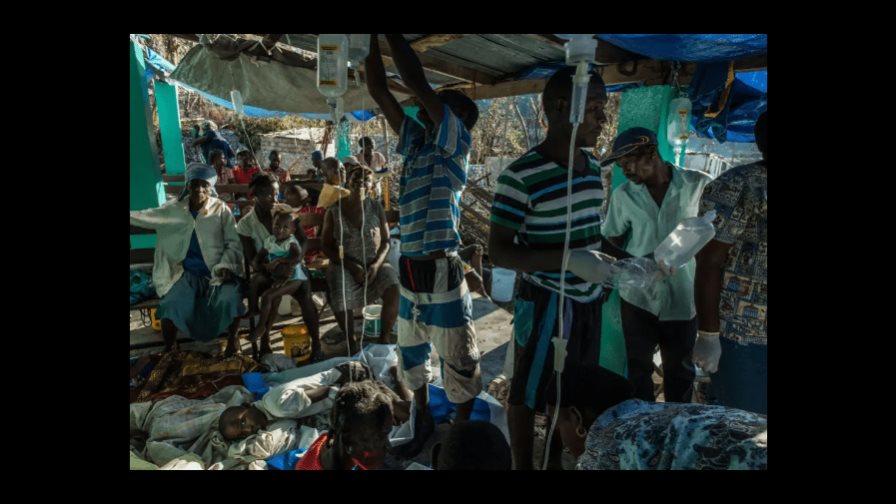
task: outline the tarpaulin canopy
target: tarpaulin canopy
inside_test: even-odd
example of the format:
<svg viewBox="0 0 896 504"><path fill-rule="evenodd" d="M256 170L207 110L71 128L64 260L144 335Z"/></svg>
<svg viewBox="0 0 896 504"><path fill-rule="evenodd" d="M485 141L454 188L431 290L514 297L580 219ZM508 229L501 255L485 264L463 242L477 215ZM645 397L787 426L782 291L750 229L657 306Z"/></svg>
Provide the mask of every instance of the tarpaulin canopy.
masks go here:
<svg viewBox="0 0 896 504"><path fill-rule="evenodd" d="M244 105L281 113L303 114L323 114L324 118L329 110L324 96L318 92L316 84L316 71L308 68L287 66L276 62L262 62L242 53L230 60L223 60L200 44L190 50L172 73L170 78L214 96L230 96L231 89L240 91ZM351 81L343 98L345 110L365 111L377 105L369 95L365 85L357 86ZM393 93L400 100L407 99L407 95Z"/></svg>
<svg viewBox="0 0 896 504"><path fill-rule="evenodd" d="M725 61L759 55L767 53L767 34L597 34L596 37L628 51L646 56L652 59L685 62L712 62Z"/></svg>
<svg viewBox="0 0 896 504"><path fill-rule="evenodd" d="M149 81L157 76L164 76L175 84L190 91L195 92L217 105L233 111L233 105L231 101L183 82L171 75L175 70L175 66L150 48L146 47L146 61L147 65L146 76ZM298 113L264 108L246 104L245 96L243 110L247 116L264 118L271 117L281 117L289 115L300 115L307 118L329 120L332 116L328 113ZM357 110L346 114L347 118L354 121L366 121L376 116L371 110ZM231 92L227 91L223 96L229 96ZM323 96L318 94L319 98L323 101Z"/></svg>

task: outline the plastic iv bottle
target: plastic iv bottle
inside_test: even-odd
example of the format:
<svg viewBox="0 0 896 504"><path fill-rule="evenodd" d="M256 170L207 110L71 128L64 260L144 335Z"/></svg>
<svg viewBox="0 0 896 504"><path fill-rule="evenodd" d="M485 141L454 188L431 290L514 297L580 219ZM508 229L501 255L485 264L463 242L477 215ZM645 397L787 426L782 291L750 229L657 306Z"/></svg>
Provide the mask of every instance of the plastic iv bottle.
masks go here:
<svg viewBox="0 0 896 504"><path fill-rule="evenodd" d="M348 51L348 60L352 63L352 67L355 71L359 67L361 62L368 56L370 44L370 34L349 34L350 42Z"/></svg>
<svg viewBox="0 0 896 504"><path fill-rule="evenodd" d="M669 143L673 148L675 152L675 164L679 165L683 164L682 152L689 137L689 122L692 105L690 100L686 97L680 97L670 101L667 119L667 139Z"/></svg>
<svg viewBox="0 0 896 504"><path fill-rule="evenodd" d="M717 212L711 210L701 217L692 217L684 220L654 249L654 258L657 262L661 260L671 267L680 268L689 262L715 235L715 230L713 223Z"/></svg>
<svg viewBox="0 0 896 504"><path fill-rule="evenodd" d="M687 142L689 135L689 120L692 107L690 99L686 97L680 97L671 101L669 105L669 110L667 118L667 138L670 144L674 146L679 146Z"/></svg>
<svg viewBox="0 0 896 504"><path fill-rule="evenodd" d="M347 66L349 41L345 34L321 34L318 38L318 53L317 86L320 93L329 98L335 98L344 95L347 89Z"/></svg>
<svg viewBox="0 0 896 504"><path fill-rule="evenodd" d="M234 110L238 115L243 115L243 101L239 90L231 90L231 98Z"/></svg>
<svg viewBox="0 0 896 504"><path fill-rule="evenodd" d="M348 52L348 59L353 70L355 83L356 87L360 87L359 69L363 60L369 55L370 39L370 34L350 34L349 37L350 42Z"/></svg>
<svg viewBox="0 0 896 504"><path fill-rule="evenodd" d="M566 58L567 65L576 65L577 71L573 78L574 84L571 103L570 122L574 125L583 123L587 89L590 78L588 71L589 64L593 62L597 43L591 34L578 34L565 44Z"/></svg>

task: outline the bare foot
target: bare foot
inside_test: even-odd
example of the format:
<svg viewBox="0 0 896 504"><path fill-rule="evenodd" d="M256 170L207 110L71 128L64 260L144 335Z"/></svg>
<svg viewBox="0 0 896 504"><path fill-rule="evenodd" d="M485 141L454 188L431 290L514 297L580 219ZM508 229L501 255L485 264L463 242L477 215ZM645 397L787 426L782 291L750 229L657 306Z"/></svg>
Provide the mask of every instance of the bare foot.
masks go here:
<svg viewBox="0 0 896 504"><path fill-rule="evenodd" d="M234 356L237 352L238 351L237 347L233 341L229 341L223 355L226 359L227 358Z"/></svg>

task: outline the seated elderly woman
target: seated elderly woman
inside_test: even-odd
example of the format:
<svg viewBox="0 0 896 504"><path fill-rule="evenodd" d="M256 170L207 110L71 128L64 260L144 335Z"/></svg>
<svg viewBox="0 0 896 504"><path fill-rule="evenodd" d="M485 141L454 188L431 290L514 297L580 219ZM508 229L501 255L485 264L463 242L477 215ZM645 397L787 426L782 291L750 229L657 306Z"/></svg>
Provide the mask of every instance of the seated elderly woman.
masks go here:
<svg viewBox="0 0 896 504"><path fill-rule="evenodd" d="M177 349L176 336L177 330L193 340L208 341L226 333L228 339L225 355L230 356L236 352L236 336L240 317L245 311L240 290L239 277L243 275L243 255L233 215L224 202L218 199L214 186L216 179L215 168L194 162L186 169L184 190L177 199L168 201L160 207L130 212L130 224L156 230L157 238L153 270L153 281L161 302L157 314L160 319L166 352Z"/></svg>

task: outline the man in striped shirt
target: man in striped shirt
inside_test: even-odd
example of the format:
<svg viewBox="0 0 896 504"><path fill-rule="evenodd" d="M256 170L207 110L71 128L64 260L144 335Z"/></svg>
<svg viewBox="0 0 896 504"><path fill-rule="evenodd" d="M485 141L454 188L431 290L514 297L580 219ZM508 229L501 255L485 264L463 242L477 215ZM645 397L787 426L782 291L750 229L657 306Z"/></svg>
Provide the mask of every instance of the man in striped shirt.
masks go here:
<svg viewBox="0 0 896 504"><path fill-rule="evenodd" d="M499 176L492 208L489 249L494 265L523 272L514 312L515 367L509 399L508 422L515 469L533 469L534 412L545 410L545 389L553 374L553 346L550 341L557 333L561 266L563 261L567 211L567 183L572 126L569 122L573 67L559 69L549 80L543 94L543 106L549 125L545 141L508 166ZM570 261L564 284L565 297L563 316L567 355L564 367L599 363L600 357L600 335L603 292L600 281L611 273L607 262L601 262L591 251L602 250L617 258L630 256L602 240L600 208L605 197L599 162L590 154L605 121L604 108L607 100L605 86L599 75L592 74L587 94L584 119L576 131L571 204ZM564 372L561 378L561 416L576 399ZM594 258L580 265L574 258Z"/></svg>
<svg viewBox="0 0 896 504"><path fill-rule="evenodd" d="M435 427L429 410L428 383L431 378L430 354L433 344L441 360L441 375L448 399L457 405L457 421L469 419L475 397L481 391L480 358L472 316L472 299L464 277L463 264L457 253L459 247L460 195L466 182L467 157L471 141L470 131L478 118L478 109L473 101L458 91L435 92L426 81L419 59L401 34L385 34L392 51L392 57L404 83L415 95L415 101L420 109L416 121L405 115L400 105L388 90L377 35L372 33L370 52L365 66L368 91L378 104L393 130L399 134L398 152L404 156L399 199L401 242L398 340L400 365L403 379L415 393L417 408L414 440L400 451L409 458L417 454Z"/></svg>

